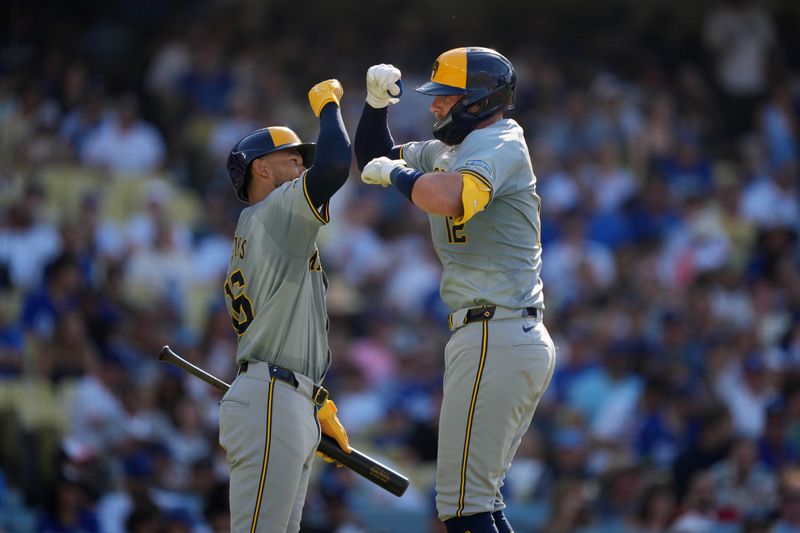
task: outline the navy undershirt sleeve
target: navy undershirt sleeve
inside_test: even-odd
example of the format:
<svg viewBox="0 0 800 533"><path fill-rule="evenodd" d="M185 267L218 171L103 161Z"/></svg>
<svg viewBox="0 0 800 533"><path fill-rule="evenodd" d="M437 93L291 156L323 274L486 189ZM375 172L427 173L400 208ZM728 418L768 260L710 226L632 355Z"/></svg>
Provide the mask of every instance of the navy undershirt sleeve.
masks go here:
<svg viewBox="0 0 800 533"><path fill-rule="evenodd" d="M395 146L388 126L388 107L376 109L365 103L357 128L354 141L354 149L359 170L363 169L369 161L376 157L387 156L393 159L398 159L400 146Z"/></svg>
<svg viewBox="0 0 800 533"><path fill-rule="evenodd" d="M335 192L341 188L348 178L352 158L350 141L342 120L340 110L334 102L325 105L320 114L320 129L316 145L316 153L313 165L308 171L305 180L309 198L314 206L319 207L331 198Z"/></svg>

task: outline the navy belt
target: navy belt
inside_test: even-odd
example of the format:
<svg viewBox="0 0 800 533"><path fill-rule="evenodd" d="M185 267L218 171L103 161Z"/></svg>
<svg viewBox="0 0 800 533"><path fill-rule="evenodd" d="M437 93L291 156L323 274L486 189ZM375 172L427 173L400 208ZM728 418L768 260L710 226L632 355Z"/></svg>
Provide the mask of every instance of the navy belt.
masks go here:
<svg viewBox="0 0 800 533"><path fill-rule="evenodd" d="M293 371L268 363L269 372L271 377L289 384L296 389L299 383ZM324 405L328 398L328 392L323 386L313 385L312 400L318 406ZM246 373L249 366L249 362L242 362L239 366L237 375Z"/></svg>
<svg viewBox="0 0 800 533"><path fill-rule="evenodd" d="M496 306L490 305L492 306L487 306L469 309L464 319L464 323L469 323L473 322L490 320L494 317L496 310ZM521 313L517 316L528 317L541 318L542 314L542 310L534 307L523 308Z"/></svg>

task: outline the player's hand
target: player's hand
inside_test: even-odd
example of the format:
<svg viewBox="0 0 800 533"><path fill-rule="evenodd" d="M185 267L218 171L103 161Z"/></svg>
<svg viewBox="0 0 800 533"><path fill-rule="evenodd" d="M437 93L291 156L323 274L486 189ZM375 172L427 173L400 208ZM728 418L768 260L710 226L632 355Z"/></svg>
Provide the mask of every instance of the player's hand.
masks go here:
<svg viewBox="0 0 800 533"><path fill-rule="evenodd" d="M364 168L361 175L362 181L367 184L374 185L380 185L387 188L391 183L391 173L395 168L406 166L406 162L402 159L393 160L386 157L381 157L371 160Z"/></svg>
<svg viewBox="0 0 800 533"><path fill-rule="evenodd" d="M309 102L314 113L318 118L325 104L333 101L338 107L340 103L343 93L343 88L339 81L335 79L329 79L315 85L308 93Z"/></svg>
<svg viewBox="0 0 800 533"><path fill-rule="evenodd" d="M342 468L344 465L327 455L322 452L316 450L315 454L327 463L333 463L338 468Z"/></svg>
<svg viewBox="0 0 800 533"><path fill-rule="evenodd" d="M333 401L327 400L320 408L317 413L322 433L335 439L340 448L347 453L351 453L351 449L349 445L349 440L346 431L336 415L337 409Z"/></svg>
<svg viewBox="0 0 800 533"><path fill-rule="evenodd" d="M379 64L373 66L368 69L366 77L367 93L366 102L372 107L376 109L384 108L391 104L395 104L399 102L399 98L402 94L401 71L390 64Z"/></svg>

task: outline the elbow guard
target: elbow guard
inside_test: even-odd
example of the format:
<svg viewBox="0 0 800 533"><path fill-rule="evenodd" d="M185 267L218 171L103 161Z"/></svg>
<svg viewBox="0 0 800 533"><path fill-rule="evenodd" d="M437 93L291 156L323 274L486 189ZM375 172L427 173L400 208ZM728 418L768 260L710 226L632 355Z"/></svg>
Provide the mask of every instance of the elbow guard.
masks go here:
<svg viewBox="0 0 800 533"><path fill-rule="evenodd" d="M491 198L492 189L484 180L480 179L472 174L462 172L463 185L461 199L463 207L463 215L453 220L455 224L462 224L466 222L476 214L484 209L488 204Z"/></svg>

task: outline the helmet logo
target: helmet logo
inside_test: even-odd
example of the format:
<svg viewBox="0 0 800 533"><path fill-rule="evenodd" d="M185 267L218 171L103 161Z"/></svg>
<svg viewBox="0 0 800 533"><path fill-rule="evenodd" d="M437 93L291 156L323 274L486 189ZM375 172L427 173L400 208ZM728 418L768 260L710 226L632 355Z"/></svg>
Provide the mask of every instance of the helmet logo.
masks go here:
<svg viewBox="0 0 800 533"><path fill-rule="evenodd" d="M440 61L436 60L433 65L432 74L431 73L431 78L432 80L435 76L439 67L439 62Z"/></svg>

